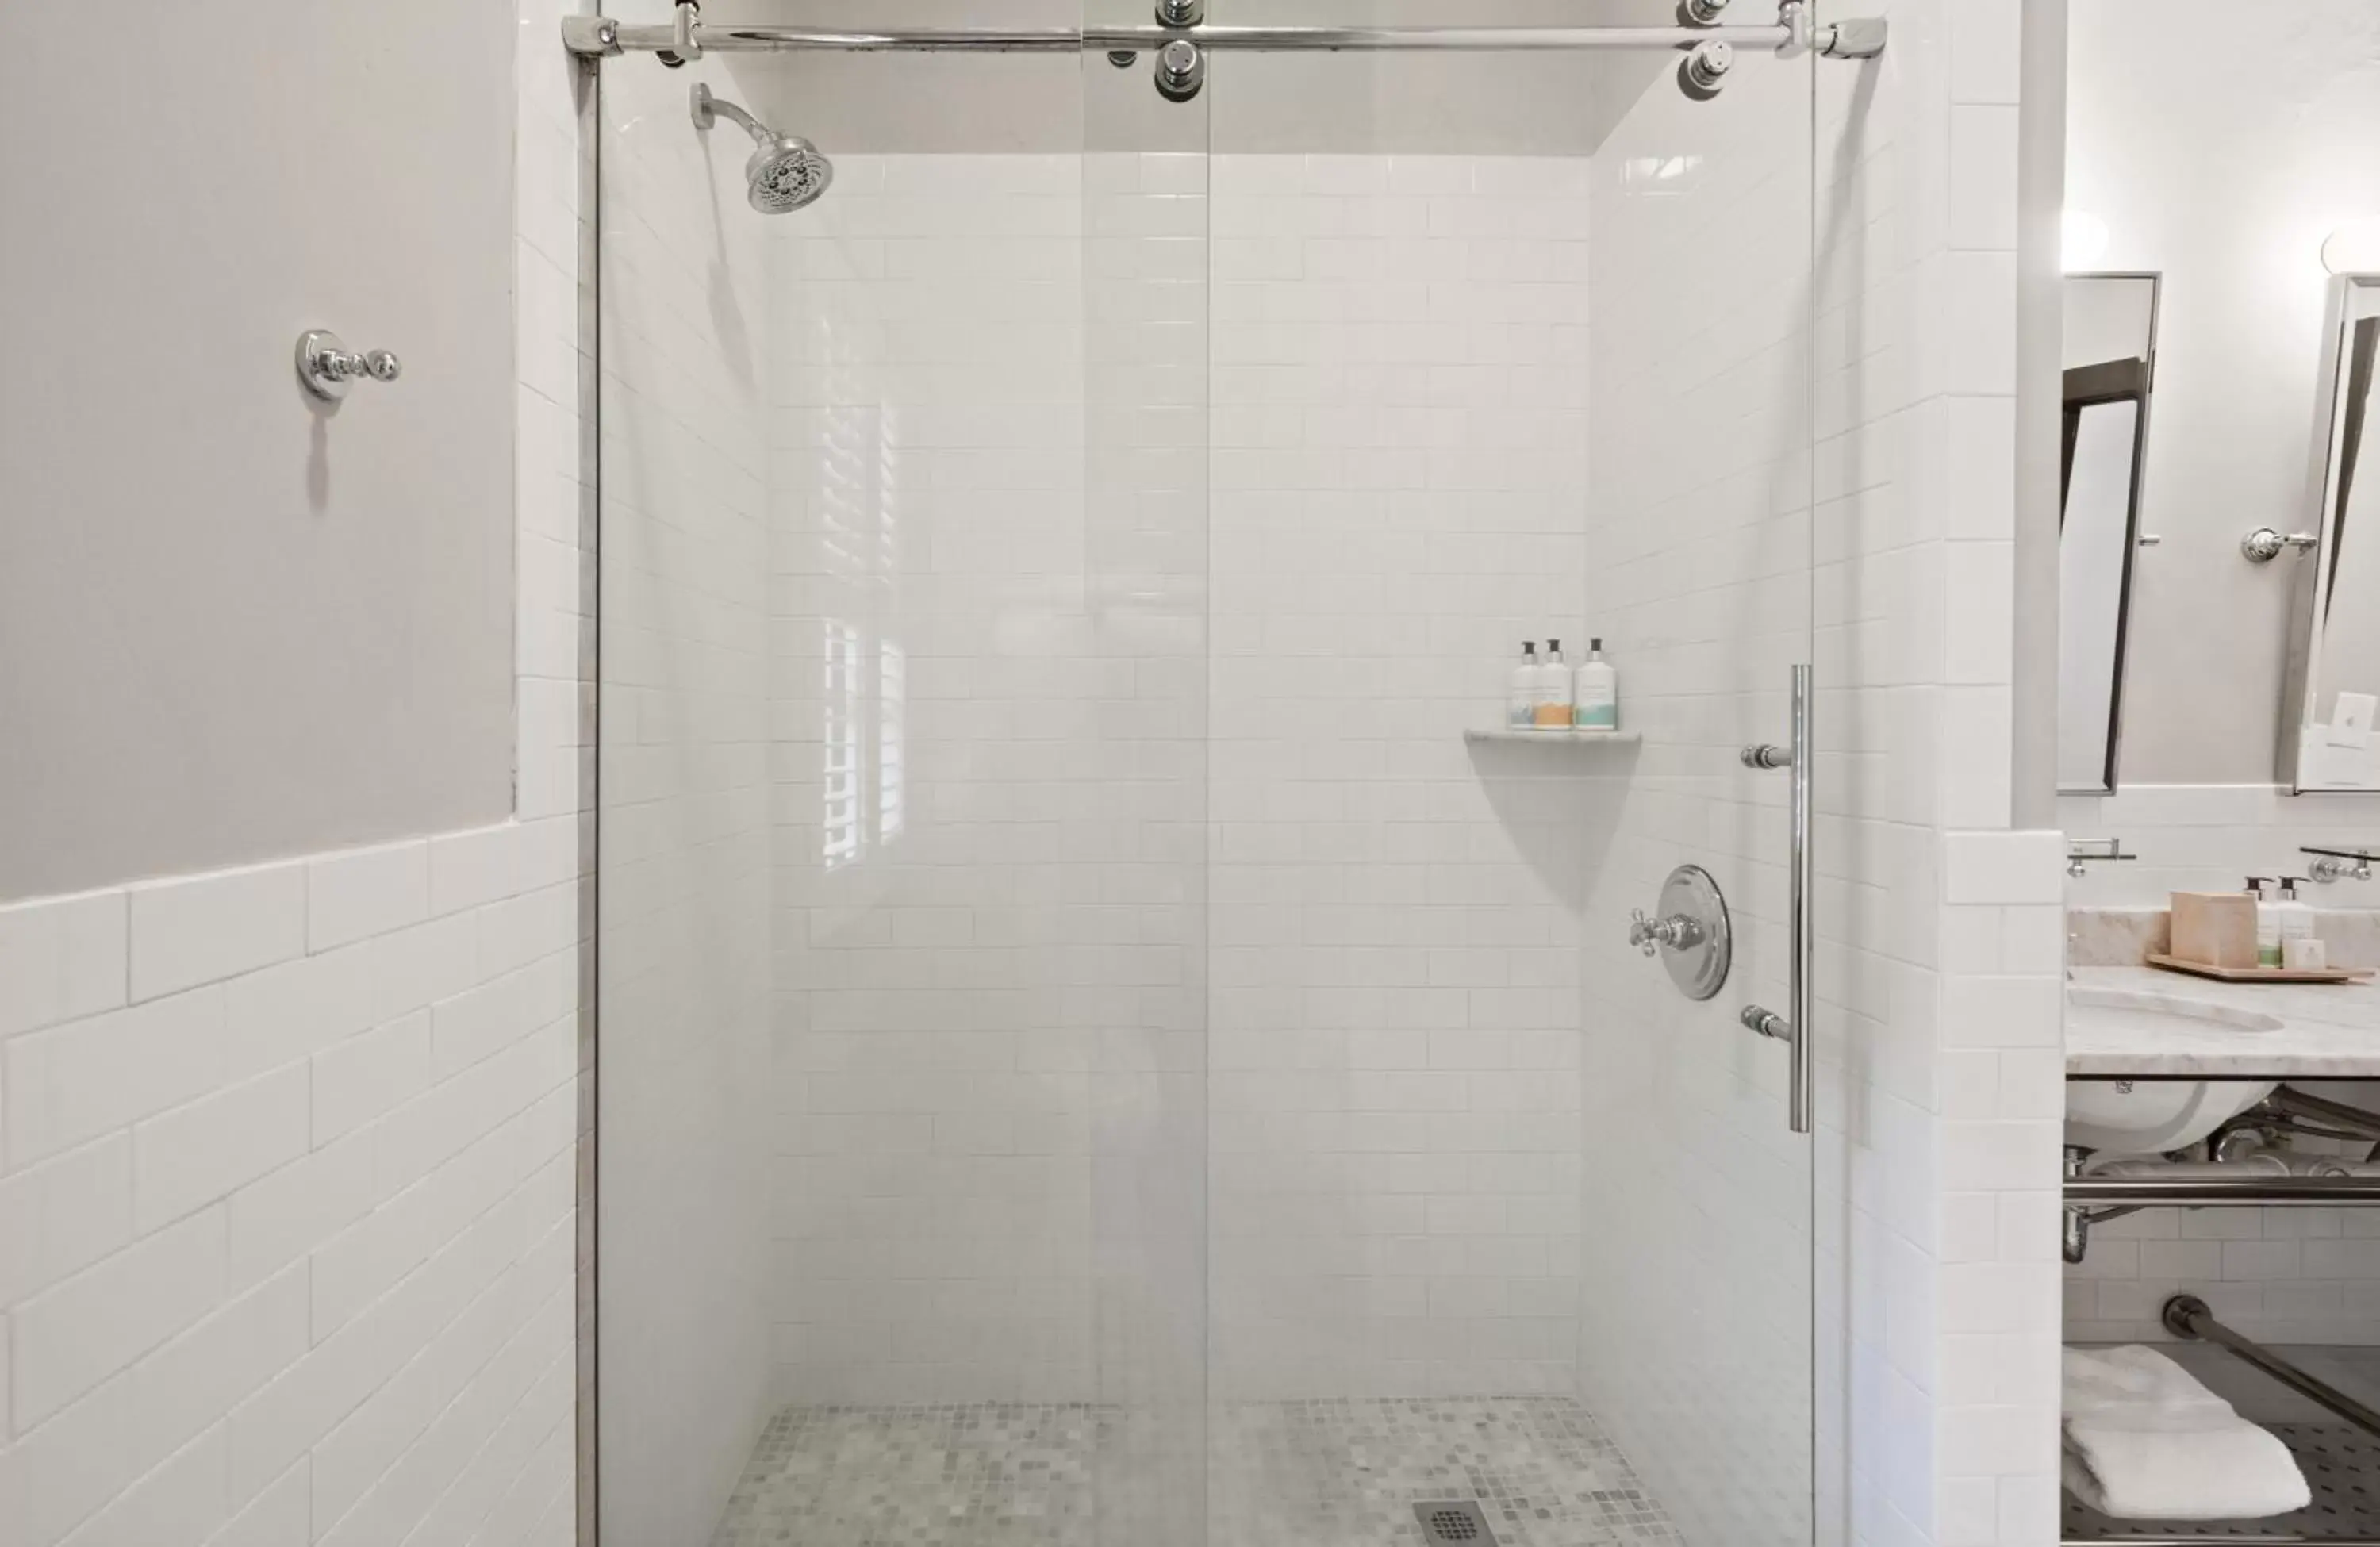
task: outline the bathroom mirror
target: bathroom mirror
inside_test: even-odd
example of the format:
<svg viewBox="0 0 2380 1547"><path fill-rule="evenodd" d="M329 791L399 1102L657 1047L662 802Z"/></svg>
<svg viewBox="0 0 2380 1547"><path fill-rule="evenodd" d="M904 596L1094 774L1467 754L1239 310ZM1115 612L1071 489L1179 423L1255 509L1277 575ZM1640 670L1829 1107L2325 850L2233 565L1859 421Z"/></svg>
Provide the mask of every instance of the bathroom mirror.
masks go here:
<svg viewBox="0 0 2380 1547"><path fill-rule="evenodd" d="M2058 780L2062 793L2102 793L2114 790L2121 720L2126 641L2135 557L2141 544L2142 488L2153 380L2160 279L2155 274L2071 274L2065 280L2060 566L2060 665Z"/></svg>
<svg viewBox="0 0 2380 1547"><path fill-rule="evenodd" d="M2380 355L2380 274L2343 274L2333 282L2325 334L2320 428L2319 503L2306 529L2318 542L2296 559L2281 752L2284 773L2299 792L2380 789L2380 743L2374 740L2374 710L2380 706L2380 415L2374 415L2374 355Z"/></svg>

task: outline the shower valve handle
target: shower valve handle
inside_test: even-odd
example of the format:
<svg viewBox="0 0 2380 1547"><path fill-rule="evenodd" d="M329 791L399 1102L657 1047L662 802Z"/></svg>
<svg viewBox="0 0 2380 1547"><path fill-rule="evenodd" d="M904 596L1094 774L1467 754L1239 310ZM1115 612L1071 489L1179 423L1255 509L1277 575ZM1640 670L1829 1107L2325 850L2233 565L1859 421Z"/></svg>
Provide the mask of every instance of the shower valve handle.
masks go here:
<svg viewBox="0 0 2380 1547"><path fill-rule="evenodd" d="M301 335L297 351L298 371L301 383L317 396L329 401L342 400L354 380L365 378L383 383L396 382L401 373L401 361L388 349L349 351L336 335L325 330L311 330Z"/></svg>
<svg viewBox="0 0 2380 1547"><path fill-rule="evenodd" d="M1628 943L1650 958L1664 947L1675 950L1687 949L1700 942L1704 932L1694 920L1682 913L1658 919L1652 918L1639 908L1632 911Z"/></svg>

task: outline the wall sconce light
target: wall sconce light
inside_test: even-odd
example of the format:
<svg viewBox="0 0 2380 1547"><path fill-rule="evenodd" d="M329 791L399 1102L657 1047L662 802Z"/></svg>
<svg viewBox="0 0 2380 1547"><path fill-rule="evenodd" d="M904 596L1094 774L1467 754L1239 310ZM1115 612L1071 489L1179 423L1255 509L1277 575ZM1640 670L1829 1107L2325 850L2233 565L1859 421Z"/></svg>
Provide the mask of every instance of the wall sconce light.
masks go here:
<svg viewBox="0 0 2380 1547"><path fill-rule="evenodd" d="M2109 245L2109 232L2105 221L2084 212L2070 210L2064 213L2061 223L2062 268L2069 273L2091 270L2102 261Z"/></svg>
<svg viewBox="0 0 2380 1547"><path fill-rule="evenodd" d="M2380 220L2365 220L2343 225L2333 231L2323 243L2321 253L2324 265L2333 275L2380 273Z"/></svg>

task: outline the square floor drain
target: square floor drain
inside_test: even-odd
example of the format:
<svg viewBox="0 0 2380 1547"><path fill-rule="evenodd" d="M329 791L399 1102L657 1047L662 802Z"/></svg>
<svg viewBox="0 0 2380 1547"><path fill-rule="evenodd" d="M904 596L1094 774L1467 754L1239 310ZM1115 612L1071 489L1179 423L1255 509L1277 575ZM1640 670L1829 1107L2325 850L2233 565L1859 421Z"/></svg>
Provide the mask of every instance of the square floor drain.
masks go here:
<svg viewBox="0 0 2380 1547"><path fill-rule="evenodd" d="M1495 1547L1495 1538L1477 1505L1465 1500L1421 1503L1413 1506L1428 1542L1451 1547Z"/></svg>

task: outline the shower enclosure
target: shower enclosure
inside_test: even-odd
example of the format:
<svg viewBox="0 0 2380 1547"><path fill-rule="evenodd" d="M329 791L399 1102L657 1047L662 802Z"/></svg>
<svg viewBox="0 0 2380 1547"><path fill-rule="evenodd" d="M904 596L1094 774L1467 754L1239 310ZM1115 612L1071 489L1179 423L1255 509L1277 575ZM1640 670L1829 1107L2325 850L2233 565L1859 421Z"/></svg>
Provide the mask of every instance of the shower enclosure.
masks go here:
<svg viewBox="0 0 2380 1547"><path fill-rule="evenodd" d="M1813 256L1815 36L1801 6L1663 4L1232 6L1021 7L1013 31L829 34L715 3L572 24L598 86L601 659L595 1327L600 1541L607 1547L1418 1542L1792 1544L1839 1535L1840 1352L1815 1341L1812 1137L1808 800L1828 749L1792 732L1813 641L1814 339L1829 306ZM1506 685L1522 640L1597 640L1621 674L1620 737L1512 735ZM1682 864L1722 891L1733 965L1715 995L1689 999L1663 969L1691 940L1631 938Z"/></svg>

